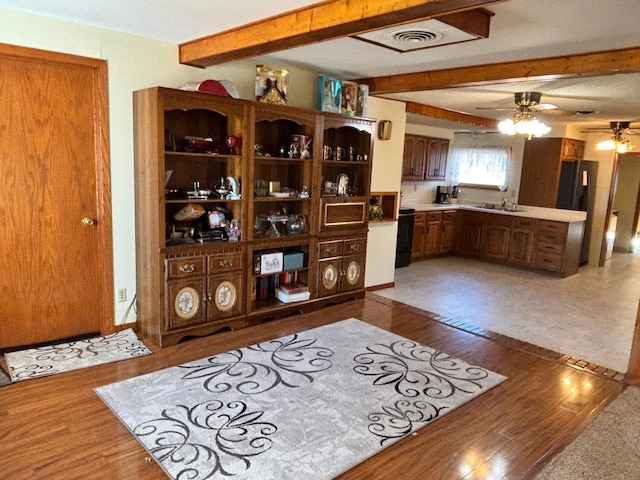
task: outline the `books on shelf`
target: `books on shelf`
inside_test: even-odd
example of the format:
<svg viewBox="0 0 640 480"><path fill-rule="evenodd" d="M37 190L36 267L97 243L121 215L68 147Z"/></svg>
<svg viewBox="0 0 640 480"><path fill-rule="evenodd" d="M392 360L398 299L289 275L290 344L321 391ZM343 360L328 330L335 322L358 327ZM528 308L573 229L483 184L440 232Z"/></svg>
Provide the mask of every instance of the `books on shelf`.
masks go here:
<svg viewBox="0 0 640 480"><path fill-rule="evenodd" d="M279 287L283 292L289 295L301 293L309 291L308 286L300 282L291 282L289 283L281 283Z"/></svg>
<svg viewBox="0 0 640 480"><path fill-rule="evenodd" d="M284 303L289 303L308 300L310 297L310 293L308 289L305 291L290 294L285 292L280 287L276 289L276 298Z"/></svg>

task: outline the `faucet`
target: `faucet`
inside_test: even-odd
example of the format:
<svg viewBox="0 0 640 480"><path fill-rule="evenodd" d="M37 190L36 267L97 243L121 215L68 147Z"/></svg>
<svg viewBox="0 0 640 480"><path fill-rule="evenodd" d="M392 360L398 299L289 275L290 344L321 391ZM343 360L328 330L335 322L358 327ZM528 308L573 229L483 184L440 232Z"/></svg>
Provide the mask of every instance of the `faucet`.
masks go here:
<svg viewBox="0 0 640 480"><path fill-rule="evenodd" d="M505 209L507 205L507 200L506 198L502 198L501 207L503 209Z"/></svg>

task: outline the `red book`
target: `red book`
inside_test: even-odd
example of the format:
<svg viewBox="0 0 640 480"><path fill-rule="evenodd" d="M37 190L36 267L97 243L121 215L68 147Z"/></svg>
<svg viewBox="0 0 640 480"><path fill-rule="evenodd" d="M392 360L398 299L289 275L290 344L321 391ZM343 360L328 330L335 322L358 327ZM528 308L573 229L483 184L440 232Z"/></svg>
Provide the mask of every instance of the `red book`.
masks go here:
<svg viewBox="0 0 640 480"><path fill-rule="evenodd" d="M300 293L308 292L308 286L300 282L294 282L290 283L281 284L279 288L286 294L289 295Z"/></svg>

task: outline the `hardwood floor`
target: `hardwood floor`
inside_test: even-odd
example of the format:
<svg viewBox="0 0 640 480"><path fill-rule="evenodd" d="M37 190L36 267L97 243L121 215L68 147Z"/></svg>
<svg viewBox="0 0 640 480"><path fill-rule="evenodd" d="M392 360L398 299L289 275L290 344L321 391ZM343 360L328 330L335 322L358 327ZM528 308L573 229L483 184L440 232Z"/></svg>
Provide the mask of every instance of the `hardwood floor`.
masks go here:
<svg viewBox="0 0 640 480"><path fill-rule="evenodd" d="M160 350L148 356L0 387L0 477L16 479L163 479L167 476L93 391L95 387L343 319L354 317L507 376L507 381L423 428L337 478L344 479L385 479L402 477L407 480L420 479L531 479L553 455L577 436L600 411L623 391L624 385L619 379L569 365L559 356L547 356L544 351L529 351L521 344L505 341L499 336L478 335L438 320L432 314L368 293L365 299L245 329L192 340Z"/></svg>

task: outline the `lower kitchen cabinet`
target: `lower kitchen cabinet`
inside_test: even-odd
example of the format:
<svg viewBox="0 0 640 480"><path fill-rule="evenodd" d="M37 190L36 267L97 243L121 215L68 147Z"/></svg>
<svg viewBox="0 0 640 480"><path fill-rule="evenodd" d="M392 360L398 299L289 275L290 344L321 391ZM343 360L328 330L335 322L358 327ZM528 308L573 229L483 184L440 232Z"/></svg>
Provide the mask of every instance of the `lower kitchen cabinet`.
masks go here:
<svg viewBox="0 0 640 480"><path fill-rule="evenodd" d="M482 248L481 252L483 257L499 260L505 260L508 258L510 242L511 228L513 218L508 216L488 214L484 216L482 230Z"/></svg>
<svg viewBox="0 0 640 480"><path fill-rule="evenodd" d="M546 220L538 220L536 231L536 242L535 267L553 272L560 273L565 276L577 273L579 266L582 239L584 226L584 222L579 222L570 223Z"/></svg>
<svg viewBox="0 0 640 480"><path fill-rule="evenodd" d="M317 293L318 297L325 297L354 290L358 290L364 288L364 271L366 255L366 236L347 237L319 242L318 247L318 270Z"/></svg>
<svg viewBox="0 0 640 480"><path fill-rule="evenodd" d="M417 212L415 217L412 250L412 258L420 258L449 253L453 250L454 236L456 225L457 212L453 210L446 211L438 210L437 211Z"/></svg>
<svg viewBox="0 0 640 480"><path fill-rule="evenodd" d="M535 250L536 226L537 220L529 218L516 218L514 221L509 249L509 262L526 266L532 265L535 257Z"/></svg>

